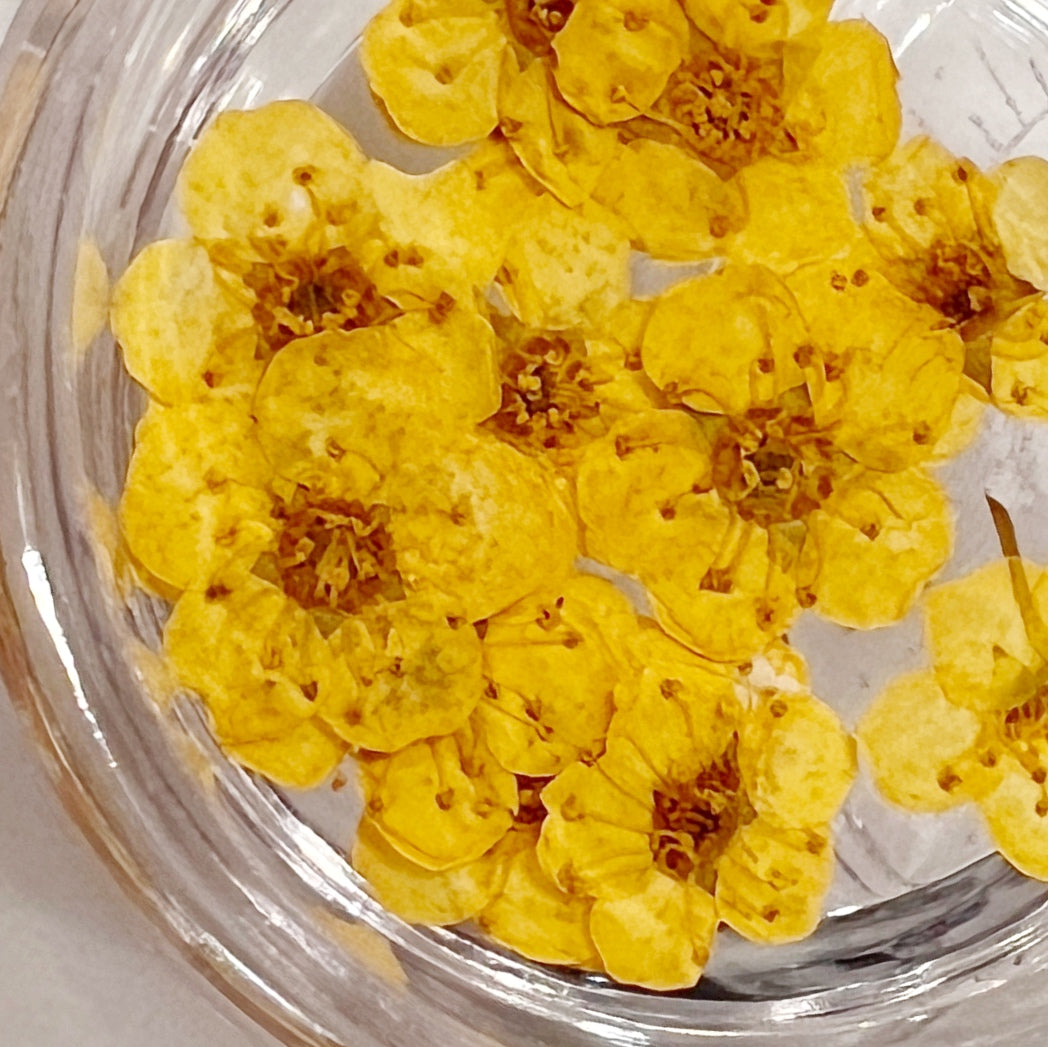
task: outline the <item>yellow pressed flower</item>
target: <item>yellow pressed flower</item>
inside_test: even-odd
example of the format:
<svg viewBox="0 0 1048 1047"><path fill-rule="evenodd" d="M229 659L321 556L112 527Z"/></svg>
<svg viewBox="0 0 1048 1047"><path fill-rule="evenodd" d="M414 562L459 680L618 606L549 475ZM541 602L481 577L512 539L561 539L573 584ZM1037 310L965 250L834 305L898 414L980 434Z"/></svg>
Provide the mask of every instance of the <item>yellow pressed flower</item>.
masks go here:
<svg viewBox="0 0 1048 1047"><path fill-rule="evenodd" d="M605 755L592 765L572 764L543 790L542 799L549 813L542 827L538 854L543 866L562 888L596 899L589 930L611 976L655 989L684 988L695 983L707 958L717 920L727 922L755 941L781 941L801 937L813 931L832 872L833 854L826 823L838 810L854 775L854 747L832 713L808 694L769 692L749 712L742 702L739 678L676 658L651 664L638 676L632 700L624 702L612 721ZM646 947L629 949L631 939Z"/></svg>
<svg viewBox="0 0 1048 1047"><path fill-rule="evenodd" d="M256 440L246 397L233 395L165 408L152 404L136 428L135 449L130 462L119 509L121 531L134 560L145 572L145 580L179 592L207 577L215 559L225 557L244 521L265 516L270 500L260 490L271 473Z"/></svg>
<svg viewBox="0 0 1048 1047"><path fill-rule="evenodd" d="M393 754L363 758L361 764L367 814L374 826L398 853L426 869L439 872L480 858L510 830L519 805L517 780L494 760L479 731L469 724L451 736L417 742Z"/></svg>
<svg viewBox="0 0 1048 1047"><path fill-rule="evenodd" d="M409 922L438 926L458 924L476 916L497 894L504 873L499 864L487 857L439 871L427 869L406 858L388 842L366 814L359 824L351 855L352 866L367 880L373 893L386 909Z"/></svg>
<svg viewBox="0 0 1048 1047"><path fill-rule="evenodd" d="M577 759L599 756L614 707L613 692L624 670L620 646L638 628L629 602L613 584L595 576L575 575L541 598L530 598L485 622L483 642L487 692L478 710L478 722L483 725L488 744L502 765L515 773L532 776L552 776Z"/></svg>
<svg viewBox="0 0 1048 1047"><path fill-rule="evenodd" d="M929 475L917 469L896 473L862 472L840 487L808 520L808 534L798 574L813 573L806 590L820 615L840 624L856 628L874 628L897 622L910 610L926 584L947 561L953 547L953 517L945 492Z"/></svg>
<svg viewBox="0 0 1048 1047"><path fill-rule="evenodd" d="M525 325L538 328L565 329L587 324L599 327L611 311L628 297L630 241L608 212L592 203L577 210L565 207L548 194L536 201L528 226L519 226L509 242L498 282L514 314Z"/></svg>
<svg viewBox="0 0 1048 1047"><path fill-rule="evenodd" d="M437 444L431 455L404 462L382 487L383 498L394 510L389 529L398 551L398 566L407 585L441 593L450 612L472 622L491 616L569 571L577 552L577 524L553 473L540 461L524 456L494 436L464 436L444 449Z"/></svg>
<svg viewBox="0 0 1048 1047"><path fill-rule="evenodd" d="M498 6L478 0L395 0L370 22L363 37L361 57L372 90L381 99L394 122L407 135L432 145L453 145L485 137L497 124L496 100L499 71L507 41Z"/></svg>
<svg viewBox="0 0 1048 1047"><path fill-rule="evenodd" d="M740 39L734 44L713 34L693 33L685 58L673 71L662 94L651 107L650 114L623 126L630 133L674 141L726 178L765 157L819 159L839 170L853 163L882 159L892 151L899 133L901 113L895 86L898 76L887 42L866 22L838 22L814 27L811 31L770 46Z"/></svg>
<svg viewBox="0 0 1048 1047"><path fill-rule="evenodd" d="M994 404L1007 413L1022 417L1042 420L1048 417L1048 298L1033 298L995 328L990 345L991 393Z"/></svg>
<svg viewBox="0 0 1048 1047"><path fill-rule="evenodd" d="M976 351L984 339L1037 289L1010 269L1008 255L994 221L993 202L1004 190L968 160L958 159L931 139L918 137L907 142L871 174L866 183L866 227L871 241L884 260L884 274L908 296L932 306L958 330L969 346L968 374L987 385L985 353Z"/></svg>
<svg viewBox="0 0 1048 1047"><path fill-rule="evenodd" d="M744 203L737 184L723 181L699 159L671 144L647 138L637 138L619 144L593 191L594 198L615 214L626 225L634 247L657 258L679 261L703 259L721 254L730 234L741 229L747 222Z"/></svg>
<svg viewBox="0 0 1048 1047"><path fill-rule="evenodd" d="M1005 559L986 566L974 574L928 593L927 622L934 672L908 676L891 684L865 716L861 731L876 776L889 798L912 809L935 810L973 798L978 803L999 852L1021 871L1036 878L1048 879L1045 845L1048 837L1048 629L1044 614L1044 569L1033 569L1021 560L1011 520L1002 505L988 498ZM893 738L905 715L925 719L939 736L921 753ZM956 632L947 635L947 622Z"/></svg>
<svg viewBox="0 0 1048 1047"><path fill-rule="evenodd" d="M658 297L643 340L642 359L645 372L668 397L697 411L740 416L755 407L766 406L788 390L804 384L804 375L793 357L798 348L808 342L808 334L789 289L770 271L760 266L729 265L713 275L687 281Z"/></svg>
<svg viewBox="0 0 1048 1047"><path fill-rule="evenodd" d="M554 69L558 87L569 103L597 124L610 124L628 120L647 110L657 100L685 53L689 32L686 18L676 0L575 0L569 19L552 41L557 60Z"/></svg>

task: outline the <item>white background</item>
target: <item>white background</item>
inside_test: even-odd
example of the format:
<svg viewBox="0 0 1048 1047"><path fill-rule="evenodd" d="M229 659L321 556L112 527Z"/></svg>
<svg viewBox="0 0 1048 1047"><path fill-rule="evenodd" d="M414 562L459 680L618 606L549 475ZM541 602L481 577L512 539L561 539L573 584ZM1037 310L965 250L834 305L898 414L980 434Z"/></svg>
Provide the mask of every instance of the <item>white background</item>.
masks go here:
<svg viewBox="0 0 1048 1047"><path fill-rule="evenodd" d="M118 886L58 803L25 730L0 686L0 1020L0 1044L10 1047L275 1047L275 1041L243 1016L185 961ZM18 7L18 0L0 0L0 39Z"/></svg>

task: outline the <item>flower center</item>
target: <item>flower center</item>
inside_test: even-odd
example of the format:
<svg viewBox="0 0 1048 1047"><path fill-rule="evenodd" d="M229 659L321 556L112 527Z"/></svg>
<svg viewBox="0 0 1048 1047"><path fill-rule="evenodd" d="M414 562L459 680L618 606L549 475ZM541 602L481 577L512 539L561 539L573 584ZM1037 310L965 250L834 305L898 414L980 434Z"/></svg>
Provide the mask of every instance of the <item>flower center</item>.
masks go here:
<svg viewBox="0 0 1048 1047"><path fill-rule="evenodd" d="M759 58L711 45L691 56L671 77L659 107L683 130L686 145L723 178L728 178L761 156L796 152L796 143L785 127L781 96L783 88L781 62L767 58Z"/></svg>
<svg viewBox="0 0 1048 1047"><path fill-rule="evenodd" d="M552 53L552 43L555 36L565 25L575 6L575 0L505 0L505 9L511 32L520 45L537 57L545 57Z"/></svg>
<svg viewBox="0 0 1048 1047"><path fill-rule="evenodd" d="M1034 808L1040 817L1048 817L1048 689L1042 687L1032 698L998 715L997 732L1003 746L1018 762L1034 783L1041 786L1041 795ZM992 747L982 755L983 762L992 766L994 760Z"/></svg>
<svg viewBox="0 0 1048 1047"><path fill-rule="evenodd" d="M584 341L581 337L563 333L546 333L529 336L505 354L502 365L501 406L488 423L503 439L523 450L548 450L570 446L580 439L580 430L599 417L600 407Z"/></svg>
<svg viewBox="0 0 1048 1047"><path fill-rule="evenodd" d="M260 357L267 358L295 339L330 330L349 330L389 322L403 312L393 301L381 295L350 251L344 246L314 254L296 254L271 248L272 259L252 264L243 276L244 283L257 299L251 313L260 330Z"/></svg>
<svg viewBox="0 0 1048 1047"><path fill-rule="evenodd" d="M736 734L722 757L690 782L672 784L663 790L657 788L653 794L653 831L650 842L656 863L665 873L695 883L712 893L716 885L716 864L738 829L753 820L755 814L743 787L737 759L738 738Z"/></svg>
<svg viewBox="0 0 1048 1047"><path fill-rule="evenodd" d="M925 262L927 280L922 281L921 290L925 301L935 308L954 324L959 326L994 310L993 278L990 266L982 252L971 244L941 241L934 244Z"/></svg>
<svg viewBox="0 0 1048 1047"><path fill-rule="evenodd" d="M819 434L811 420L802 416L790 417L775 409L769 418L751 416L769 414L762 410L750 411L750 426L731 419L713 442L714 482L721 496L734 503L741 518L764 527L804 519L833 493L832 444Z"/></svg>
<svg viewBox="0 0 1048 1047"><path fill-rule="evenodd" d="M365 506L362 502L333 499L311 500L304 488L298 488L289 503L277 497L271 514L281 527L276 552L264 554L255 565L255 573L274 583L306 610L335 615L355 615L368 605L405 599L405 592L388 528L391 511L384 505Z"/></svg>
<svg viewBox="0 0 1048 1047"><path fill-rule="evenodd" d="M534 826L539 825L546 819L547 811L541 800L541 792L553 779L548 777L535 777L517 774L516 778L518 787L518 810L513 822L519 826Z"/></svg>

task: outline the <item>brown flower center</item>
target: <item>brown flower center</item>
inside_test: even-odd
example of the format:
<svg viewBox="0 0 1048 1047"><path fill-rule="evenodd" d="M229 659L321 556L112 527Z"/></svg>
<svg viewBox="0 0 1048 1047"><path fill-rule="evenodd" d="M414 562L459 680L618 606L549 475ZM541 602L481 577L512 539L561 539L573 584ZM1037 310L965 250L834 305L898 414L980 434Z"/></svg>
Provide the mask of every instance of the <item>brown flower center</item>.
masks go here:
<svg viewBox="0 0 1048 1047"><path fill-rule="evenodd" d="M579 439L579 431L599 417L600 407L584 341L580 336L564 333L541 333L524 337L516 347L508 349L502 363L501 407L487 423L501 438L523 450L549 450L570 446Z"/></svg>
<svg viewBox="0 0 1048 1047"><path fill-rule="evenodd" d="M265 360L295 339L331 330L349 330L388 322L401 315L402 309L380 293L347 247L337 247L327 251L297 254L272 246L262 248L271 258L252 264L242 276L244 284L255 296L252 315L260 330L259 356Z"/></svg>
<svg viewBox="0 0 1048 1047"><path fill-rule="evenodd" d="M751 411L748 420L728 420L715 438L713 451L714 483L722 497L734 503L741 518L765 527L804 519L832 494L834 488L833 449L829 440L821 434L808 414L792 415L781 409Z"/></svg>
<svg viewBox="0 0 1048 1047"><path fill-rule="evenodd" d="M505 0L506 13L512 35L520 45L537 57L543 57L551 55L553 39L565 25L575 6L575 0Z"/></svg>
<svg viewBox="0 0 1048 1047"><path fill-rule="evenodd" d="M1036 805L1036 812L1041 817L1048 817L1048 720L1048 688L1042 688L1027 701L998 714L997 733L1004 749L1010 753L1034 782L1041 787L1041 795ZM992 744L982 755L983 763L992 766L995 760Z"/></svg>
<svg viewBox="0 0 1048 1047"><path fill-rule="evenodd" d="M687 146L723 178L728 178L763 155L779 155L795 152L798 145L785 127L782 102L783 78L781 61L773 58L757 57L710 45L693 55L676 70L656 108L678 125Z"/></svg>
<svg viewBox="0 0 1048 1047"><path fill-rule="evenodd" d="M514 820L515 824L519 826L534 826L539 825L546 819L547 811L541 800L541 792L552 779L547 777L535 777L518 774L516 776L518 787L518 810Z"/></svg>
<svg viewBox="0 0 1048 1047"><path fill-rule="evenodd" d="M322 614L355 615L368 605L405 599L405 592L388 528L391 513L386 506L336 499L311 499L305 489L299 487L289 503L276 497L272 515L281 527L276 551L260 557L255 573L279 586L304 609Z"/></svg>
<svg viewBox="0 0 1048 1047"><path fill-rule="evenodd" d="M712 893L716 885L716 864L738 829L752 821L755 814L743 787L737 759L738 735L720 758L691 782L673 784L653 792L653 829L651 844L656 863L663 871L680 879L695 883Z"/></svg>

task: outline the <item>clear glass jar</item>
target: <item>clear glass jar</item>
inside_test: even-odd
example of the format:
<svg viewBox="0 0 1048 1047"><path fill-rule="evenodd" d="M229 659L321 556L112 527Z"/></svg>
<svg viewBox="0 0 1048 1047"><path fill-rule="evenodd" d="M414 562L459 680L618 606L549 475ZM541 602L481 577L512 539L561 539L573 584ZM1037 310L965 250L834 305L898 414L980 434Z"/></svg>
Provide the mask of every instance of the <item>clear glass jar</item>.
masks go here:
<svg viewBox="0 0 1048 1047"><path fill-rule="evenodd" d="M1029 978L1048 964L1048 912L1044 885L1022 879L992 855L963 818L941 825L890 813L861 784L840 824L842 870L829 917L814 938L795 946L766 950L725 939L697 991L660 997L521 962L462 932L409 928L376 905L344 858L356 813L349 794L281 794L221 758L192 699L169 696L156 656L163 604L118 595L112 559L113 513L143 397L124 372L104 324L105 273L119 274L135 250L178 223L169 206L174 177L190 143L215 112L290 96L317 98L373 153L417 171L436 162L432 154L397 140L373 107L353 53L355 40L380 0L25 0L0 55L0 191L0 447L0 660L11 695L33 723L64 797L115 870L210 976L244 1008L289 1043L365 1045L678 1045L725 1036L740 1044L877 1044L932 1042L978 1043L1031 1029L1048 1010ZM852 0L837 5L840 15L866 14L889 35L900 64L909 131L926 130L981 163L1048 148L1048 82L1037 63L1048 48L1048 17L1037 0ZM995 420L974 450L949 468L962 522L988 482L1034 518L1048 487L1045 441ZM920 641L905 629L886 639L852 641L846 670L815 667L821 693L854 722L872 684L915 657ZM953 574L991 554L992 534L962 528ZM841 638L816 631L806 638L814 648L838 648ZM1048 560L1048 540L1035 537L1030 556Z"/></svg>

